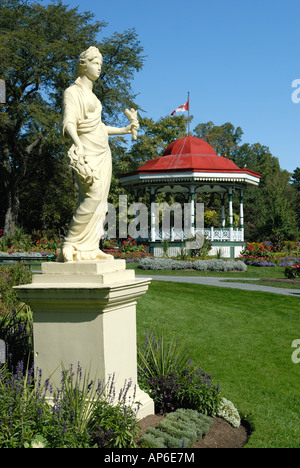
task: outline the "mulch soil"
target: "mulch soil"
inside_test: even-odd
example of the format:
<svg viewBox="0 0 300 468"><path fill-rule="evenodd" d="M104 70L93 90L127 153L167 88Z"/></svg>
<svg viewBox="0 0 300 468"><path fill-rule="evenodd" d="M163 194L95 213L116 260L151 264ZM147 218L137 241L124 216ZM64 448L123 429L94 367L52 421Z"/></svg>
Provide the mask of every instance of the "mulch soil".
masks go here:
<svg viewBox="0 0 300 468"><path fill-rule="evenodd" d="M263 278L259 281L266 282L280 283L291 284L295 284L300 286L300 279L285 279L267 278Z"/></svg>
<svg viewBox="0 0 300 468"><path fill-rule="evenodd" d="M239 428L234 428L227 422L221 418L215 418L209 432L200 440L195 443L192 448L242 448L247 443L249 436L247 425L242 423ZM155 414L156 415L149 415L138 422L141 429L141 435L143 435L148 427L156 427L164 416Z"/></svg>

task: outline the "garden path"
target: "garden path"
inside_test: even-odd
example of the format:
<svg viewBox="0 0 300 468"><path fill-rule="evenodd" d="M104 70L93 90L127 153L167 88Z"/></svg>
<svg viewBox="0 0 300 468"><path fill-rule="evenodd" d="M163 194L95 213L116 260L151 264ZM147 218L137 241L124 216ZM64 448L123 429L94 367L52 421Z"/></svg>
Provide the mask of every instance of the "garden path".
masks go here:
<svg viewBox="0 0 300 468"><path fill-rule="evenodd" d="M168 281L185 283L189 283L220 287L236 289L241 289L251 291L257 291L266 292L285 295L299 297L300 299L300 290L294 289L282 288L270 286L258 285L254 283L260 279L246 278L240 278L240 280L246 281L253 281L253 284L245 283L238 283L239 278L234 278L235 282L225 282L233 279L231 278L219 277L195 277L167 276L153 275L152 279L160 281ZM136 275L136 278L142 277L143 276Z"/></svg>

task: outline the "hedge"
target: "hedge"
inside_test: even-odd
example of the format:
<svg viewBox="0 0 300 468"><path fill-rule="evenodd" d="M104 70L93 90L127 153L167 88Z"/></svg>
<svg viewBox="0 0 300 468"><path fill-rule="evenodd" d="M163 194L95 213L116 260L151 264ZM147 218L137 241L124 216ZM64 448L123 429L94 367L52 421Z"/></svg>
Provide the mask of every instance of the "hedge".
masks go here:
<svg viewBox="0 0 300 468"><path fill-rule="evenodd" d="M185 261L161 258L145 258L140 261L139 268L146 270L184 270L191 269L201 271L239 271L243 272L247 271L247 265L243 262L239 260L237 261L227 261L220 259L205 260Z"/></svg>

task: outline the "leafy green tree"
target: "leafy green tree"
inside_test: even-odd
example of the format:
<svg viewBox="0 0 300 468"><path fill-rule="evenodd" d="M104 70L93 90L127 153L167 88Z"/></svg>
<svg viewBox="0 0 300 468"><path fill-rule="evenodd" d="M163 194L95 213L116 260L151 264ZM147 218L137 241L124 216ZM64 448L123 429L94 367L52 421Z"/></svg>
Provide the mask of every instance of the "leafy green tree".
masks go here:
<svg viewBox="0 0 300 468"><path fill-rule="evenodd" d="M292 175L292 180L291 184L292 186L296 191L297 192L296 197L296 213L299 231L300 231L300 169L298 166L294 171Z"/></svg>
<svg viewBox="0 0 300 468"><path fill-rule="evenodd" d="M272 155L268 147L257 143L250 145L249 143L245 143L237 148L235 152L234 162L240 167L246 167L246 168L259 173L262 174L262 180L266 174L280 171L279 159Z"/></svg>
<svg viewBox="0 0 300 468"><path fill-rule="evenodd" d="M215 126L210 120L210 122L199 124L195 127L193 132L194 136L202 139L211 145L214 149L218 155L224 156L230 159L234 159L235 152L241 140L243 133L242 129L239 127L235 128L232 124L228 122L220 126Z"/></svg>
<svg viewBox="0 0 300 468"><path fill-rule="evenodd" d="M300 192L300 169L298 166L294 171L292 175L292 184L295 189L299 192Z"/></svg>
<svg viewBox="0 0 300 468"><path fill-rule="evenodd" d="M275 236L279 236L284 240L294 240L298 238L299 234L299 230L297 225L296 210L296 192L290 184L290 174L286 171L282 171L271 174L268 175L262 188L262 196L264 201L262 209L262 219L263 221L260 227L261 238L268 236L270 239Z"/></svg>
<svg viewBox="0 0 300 468"><path fill-rule="evenodd" d="M43 199L45 192L53 196L52 188L57 187L57 170L62 169L66 184L62 183L61 192L69 190L72 176L65 163L66 148L61 136L61 104L63 90L70 85L75 76L78 54L92 44L98 47L104 55L103 69L95 91L104 104L104 120L115 119L121 108L132 105L135 97L130 86L134 73L142 68L144 59L135 30L131 30L105 38L100 43L95 40L106 24L100 21L95 21L93 14L89 12L79 13L77 8L71 9L60 1L53 0L49 5L44 6L31 0L2 0L0 7L0 77L5 79L7 92L6 104L0 107L0 160L1 206L0 219L6 234L14 231L22 215L26 225L29 207L21 204L30 201L24 186L29 182L36 198L34 206L37 221L48 224L59 222L66 214L61 213L57 218L55 211L61 209L58 202L54 208L53 201ZM48 175L41 180L46 184L42 186L38 176L41 171ZM65 205L71 209L72 202L67 200ZM41 186L33 188L32 179ZM56 192L57 201L60 195Z"/></svg>
<svg viewBox="0 0 300 468"><path fill-rule="evenodd" d="M129 143L125 141L123 137L111 139L110 145L112 150L113 170L112 181L108 201L113 204L118 214L119 195L126 194L128 198L128 206L136 200L136 195L134 191L128 187L122 187L119 181L119 175L123 174L136 170L146 161L160 156L168 144L181 137L186 136L186 119L182 116L177 116L173 117L167 116L160 119L155 123L153 119L145 118L139 116L140 129L139 130L137 140ZM138 192L138 200L148 204L149 202L149 194ZM160 195L164 200L164 193Z"/></svg>
<svg viewBox="0 0 300 468"><path fill-rule="evenodd" d="M166 147L175 140L187 136L186 129L187 122L185 116L174 116L176 117L167 116L161 118L156 122L151 118L140 118L140 128L137 141L132 146L130 152L130 158L132 162L132 168L136 169L148 160L161 156Z"/></svg>
<svg viewBox="0 0 300 468"><path fill-rule="evenodd" d="M278 158L272 155L269 148L258 143L251 145L246 143L239 147L235 156L235 163L240 167L246 167L261 174L261 181L259 187L248 187L245 193L245 215L246 219L245 228L247 240L256 241L262 241L278 235L286 239L296 239L299 233L296 218L296 203L295 192L290 183L290 174L286 171L281 170Z"/></svg>
<svg viewBox="0 0 300 468"><path fill-rule="evenodd" d="M77 202L77 192L71 171L68 167L66 159L59 144L55 147L53 144L47 145L47 139L39 147L40 154L33 158L25 174L20 192L20 201L19 220L26 228L29 233L36 230L45 232L52 237L59 232L63 233L75 209Z"/></svg>
<svg viewBox="0 0 300 468"><path fill-rule="evenodd" d="M136 103L136 99L137 95L132 91L132 83L134 79L134 75L142 69L145 59L142 48L135 29L130 29L120 33L115 32L112 36L103 38L98 46L103 56L103 65L100 77L95 83L94 88L94 92L103 104L102 118L107 124L116 126L117 122L121 124L125 121L127 126L128 120L124 115L125 108L132 108L139 109Z"/></svg>
<svg viewBox="0 0 300 468"><path fill-rule="evenodd" d="M195 126L194 135L208 142L218 154L233 160L238 167L244 167L261 174L260 187L247 187L244 198L245 224L245 236L248 241L266 240L278 235L287 239L296 239L299 234L299 225L297 225L297 201L295 190L300 179L300 170L294 172L293 187L290 183L290 175L285 171L281 170L278 158L272 155L269 148L259 143L252 144L246 143L240 145L243 133L240 127L235 128L230 122L220 126L215 126L212 121ZM216 199L210 202L210 209L214 209L218 204Z"/></svg>

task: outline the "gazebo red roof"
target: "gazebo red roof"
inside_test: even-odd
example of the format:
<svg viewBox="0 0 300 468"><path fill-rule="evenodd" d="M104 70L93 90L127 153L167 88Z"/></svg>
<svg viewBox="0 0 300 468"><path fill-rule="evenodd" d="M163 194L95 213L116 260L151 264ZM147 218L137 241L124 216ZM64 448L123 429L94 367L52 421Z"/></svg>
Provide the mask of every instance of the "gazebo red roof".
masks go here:
<svg viewBox="0 0 300 468"><path fill-rule="evenodd" d="M245 168L240 168L232 161L223 156L218 156L212 147L205 141L196 137L190 136L178 139L169 145L161 156L147 161L138 169L130 173L120 175L120 180L129 176L138 175L149 175L153 176L161 174L196 173L219 173L248 175L260 178L260 174Z"/></svg>

